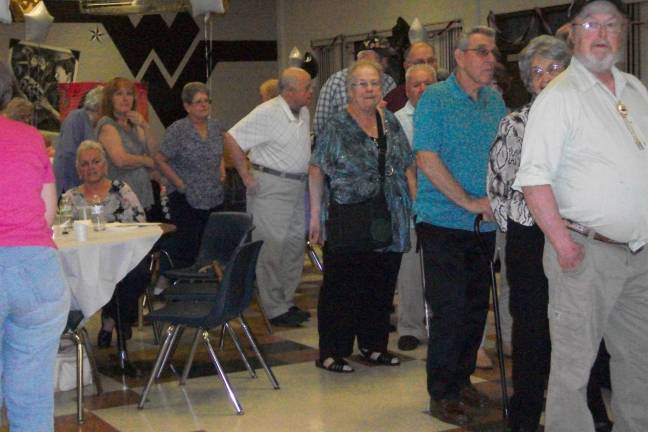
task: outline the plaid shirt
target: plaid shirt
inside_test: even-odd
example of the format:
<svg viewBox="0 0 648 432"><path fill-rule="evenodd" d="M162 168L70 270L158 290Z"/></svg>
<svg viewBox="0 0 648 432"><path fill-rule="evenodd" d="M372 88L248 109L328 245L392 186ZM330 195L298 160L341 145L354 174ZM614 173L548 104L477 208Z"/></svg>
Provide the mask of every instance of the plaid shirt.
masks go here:
<svg viewBox="0 0 648 432"><path fill-rule="evenodd" d="M346 87L346 81L348 73L348 67L330 76L321 89L317 103L314 117L313 128L316 135L320 134L329 118L334 114L342 110L348 104L348 97ZM382 78L383 88L382 86L383 97L396 87L395 81L388 74L382 73Z"/></svg>

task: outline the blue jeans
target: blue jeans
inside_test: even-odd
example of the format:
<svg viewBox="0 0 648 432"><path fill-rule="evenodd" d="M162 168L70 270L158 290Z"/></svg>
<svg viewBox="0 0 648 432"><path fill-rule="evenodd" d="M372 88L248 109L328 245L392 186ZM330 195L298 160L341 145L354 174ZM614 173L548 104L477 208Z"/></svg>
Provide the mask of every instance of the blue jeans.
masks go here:
<svg viewBox="0 0 648 432"><path fill-rule="evenodd" d="M65 284L56 250L46 247L0 247L0 375L2 379L0 390L0 406L3 396L8 413L11 432L53 431L54 395L54 365L60 338L68 316L70 296Z"/></svg>

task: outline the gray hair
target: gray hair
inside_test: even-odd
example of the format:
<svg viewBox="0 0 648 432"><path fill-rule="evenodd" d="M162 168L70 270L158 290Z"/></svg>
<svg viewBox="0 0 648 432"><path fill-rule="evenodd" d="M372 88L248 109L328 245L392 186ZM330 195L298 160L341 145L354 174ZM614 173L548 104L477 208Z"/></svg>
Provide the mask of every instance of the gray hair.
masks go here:
<svg viewBox="0 0 648 432"><path fill-rule="evenodd" d="M83 108L89 111L96 112L100 111L101 106L103 97L103 86L100 85L93 88L86 93L82 104Z"/></svg>
<svg viewBox="0 0 648 432"><path fill-rule="evenodd" d="M210 94L208 87L204 83L200 82L190 82L185 85L182 90L181 95L181 100L187 104L191 104L196 94L201 93L205 93L209 98Z"/></svg>
<svg viewBox="0 0 648 432"><path fill-rule="evenodd" d="M564 41L555 37L547 35L542 35L532 39L526 47L520 52L518 63L520 72L520 76L527 89L531 90L531 62L535 56L539 56L543 58L552 60L562 65L567 66L571 59L571 53L569 48Z"/></svg>
<svg viewBox="0 0 648 432"><path fill-rule="evenodd" d="M34 111L34 104L28 100L22 97L13 97L6 105L4 112L5 116L13 120L20 121L24 121L24 116L27 115L32 116Z"/></svg>
<svg viewBox="0 0 648 432"><path fill-rule="evenodd" d="M8 67L3 63L5 62L0 62L0 110L5 108L11 99L13 94L14 80L13 75Z"/></svg>
<svg viewBox="0 0 648 432"><path fill-rule="evenodd" d="M490 27L484 26L477 26L472 28L467 32L463 32L457 44L457 49L464 51L469 48L470 37L476 34L480 34L494 39L496 36L496 31Z"/></svg>
<svg viewBox="0 0 648 432"><path fill-rule="evenodd" d="M435 69L431 66L427 64L416 64L411 66L407 69L407 70L405 74L406 82L410 81L411 74L417 71L424 71L430 74L434 80L435 82L437 79L437 75Z"/></svg>
<svg viewBox="0 0 648 432"><path fill-rule="evenodd" d="M290 89L294 89L296 84L303 78L305 73L310 78L310 74L305 70L301 68L295 67L289 67L284 70L279 77L278 88L281 94Z"/></svg>
<svg viewBox="0 0 648 432"><path fill-rule="evenodd" d="M101 161L105 163L107 160L105 151L102 145L98 142L91 140L83 140L80 144L77 150L76 155L76 164L77 170L79 167L81 154L85 151L92 150L96 150L99 152Z"/></svg>
<svg viewBox="0 0 648 432"><path fill-rule="evenodd" d="M372 61L366 60L358 60L349 67L346 82L346 87L347 93L350 91L354 83L352 79L352 75L361 67L368 67L372 68L376 70L379 76L379 80L382 88L382 67L377 63Z"/></svg>

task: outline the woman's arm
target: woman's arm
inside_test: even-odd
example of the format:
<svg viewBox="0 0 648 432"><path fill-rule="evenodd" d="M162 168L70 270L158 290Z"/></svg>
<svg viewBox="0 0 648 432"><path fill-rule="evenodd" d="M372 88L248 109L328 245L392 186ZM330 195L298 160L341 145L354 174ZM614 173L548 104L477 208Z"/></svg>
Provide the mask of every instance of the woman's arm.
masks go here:
<svg viewBox="0 0 648 432"><path fill-rule="evenodd" d="M116 128L113 125L107 124L101 127L98 136L98 140L104 147L109 157L113 164L120 168L129 168L133 169L142 167L151 168L155 168L155 163L152 158L146 155L136 155L128 153L124 147L120 136Z"/></svg>
<svg viewBox="0 0 648 432"><path fill-rule="evenodd" d="M56 188L55 183L45 183L41 191L41 197L45 204L45 213L44 215L47 225L51 227L54 222L57 209L57 201Z"/></svg>
<svg viewBox="0 0 648 432"><path fill-rule="evenodd" d="M154 158L160 171L176 188L179 192L184 193L186 190L186 185L182 179L168 163L168 158L162 153L159 151L154 154Z"/></svg>
<svg viewBox="0 0 648 432"><path fill-rule="evenodd" d="M322 242L320 218L321 210L321 203L323 188L323 181L324 177L321 170L318 166L312 165L309 168L309 184L310 206L309 239L313 243L321 244Z"/></svg>

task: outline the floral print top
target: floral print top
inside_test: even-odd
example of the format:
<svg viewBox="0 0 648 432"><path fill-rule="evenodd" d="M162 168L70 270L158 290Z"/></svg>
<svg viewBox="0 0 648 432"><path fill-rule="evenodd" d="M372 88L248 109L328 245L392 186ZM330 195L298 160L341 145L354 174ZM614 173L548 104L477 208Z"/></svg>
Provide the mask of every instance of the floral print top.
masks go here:
<svg viewBox="0 0 648 432"><path fill-rule="evenodd" d="M534 226L534 220L527 206L522 192L511 189L520 166L522 146L525 129L531 104L528 104L521 109L506 116L500 123L497 136L490 150L487 179L487 192L497 224L503 232L507 232L507 222L509 218L519 224L526 226Z"/></svg>
<svg viewBox="0 0 648 432"><path fill-rule="evenodd" d="M367 135L345 109L332 116L321 134L317 136L317 141L310 163L319 167L328 180L324 191L321 216L322 228L329 213L326 210L331 188L336 202L343 204L357 203L371 198L379 191L380 179L378 168L378 149L372 138ZM384 185L385 196L391 213L393 244L385 250L392 252L403 252L409 250L409 222L411 215L411 200L404 171L414 163L414 157L400 123L390 111L384 111L384 132L387 140L386 171L393 174L385 176Z"/></svg>
<svg viewBox="0 0 648 432"><path fill-rule="evenodd" d="M143 208L138 198L129 185L122 181L118 180L113 180L107 196L102 202L104 209L104 215L107 222L146 222L146 217ZM81 207L91 206L93 203L88 202L81 191L78 186L65 192L63 196L71 201L75 215L79 214Z"/></svg>

